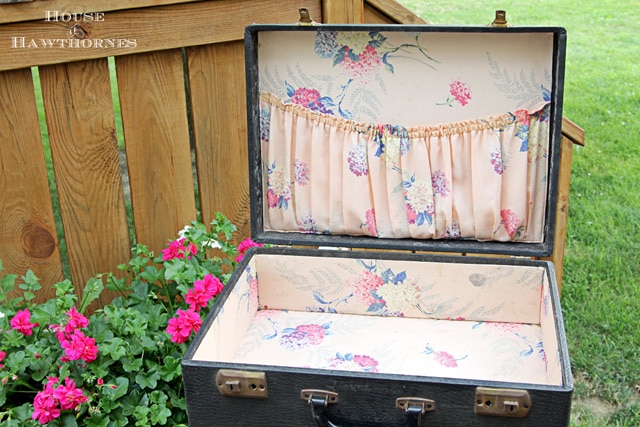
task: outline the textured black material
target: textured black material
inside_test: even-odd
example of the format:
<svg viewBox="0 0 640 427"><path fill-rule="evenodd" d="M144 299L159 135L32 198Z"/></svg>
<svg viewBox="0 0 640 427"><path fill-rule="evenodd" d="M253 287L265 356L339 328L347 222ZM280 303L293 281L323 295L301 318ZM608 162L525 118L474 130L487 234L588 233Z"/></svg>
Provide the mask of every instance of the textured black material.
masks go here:
<svg viewBox="0 0 640 427"><path fill-rule="evenodd" d="M506 38L511 33L553 33L554 43L551 96L549 162L548 185L545 219L544 243L535 243L431 239L418 240L408 239L388 239L366 236L324 235L293 232L276 232L264 230L263 215L263 194L259 104L258 34L262 31L289 31L294 38L297 31L317 31L319 27L311 26L283 25L253 25L245 29L245 54L247 81L247 99L249 154L250 197L251 211L251 231L253 240L280 245L325 246L395 250L500 254L524 256L550 256L553 252L560 157L562 113L566 47L566 30L560 27L465 27L424 25L420 26L410 25L322 25L322 30L335 31L425 32L472 33L504 33Z"/></svg>
<svg viewBox="0 0 640 427"><path fill-rule="evenodd" d="M532 401L532 407L527 417L520 419L476 415L474 411L476 382L432 378L374 375L350 375L344 372L296 369L284 369L265 366L261 369L267 372L269 398L264 400L221 396L215 387L215 376L217 369L214 364L190 361L185 364L184 371L190 426L255 426L272 427L295 426L318 426L310 414L309 404L300 397L300 390L307 388L321 388L338 392L341 401L326 408L327 415L336 426L388 427L401 426L406 422L406 414L395 406L396 398L406 396L424 397L435 400L436 410L423 414L420 426L489 426L548 427L568 425L572 391L543 386L519 385L529 391ZM241 368L237 364L226 367ZM499 383L492 386L505 386Z"/></svg>

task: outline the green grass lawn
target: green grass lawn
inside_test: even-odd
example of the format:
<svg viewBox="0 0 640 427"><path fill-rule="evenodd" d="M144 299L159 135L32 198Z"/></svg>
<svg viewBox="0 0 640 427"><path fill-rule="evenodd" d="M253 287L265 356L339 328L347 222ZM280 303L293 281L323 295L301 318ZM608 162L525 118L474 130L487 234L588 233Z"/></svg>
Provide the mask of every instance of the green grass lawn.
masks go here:
<svg viewBox="0 0 640 427"><path fill-rule="evenodd" d="M586 130L586 147L575 147L574 154L562 301L573 372L576 379L572 420L573 426L640 426L640 237L640 118L640 8L636 0L579 1L575 0L526 2L511 0L493 1L399 0L407 7L428 21L437 24L489 24L496 9L505 9L510 22L515 26L536 25L564 26L568 34L564 105L564 114Z"/></svg>

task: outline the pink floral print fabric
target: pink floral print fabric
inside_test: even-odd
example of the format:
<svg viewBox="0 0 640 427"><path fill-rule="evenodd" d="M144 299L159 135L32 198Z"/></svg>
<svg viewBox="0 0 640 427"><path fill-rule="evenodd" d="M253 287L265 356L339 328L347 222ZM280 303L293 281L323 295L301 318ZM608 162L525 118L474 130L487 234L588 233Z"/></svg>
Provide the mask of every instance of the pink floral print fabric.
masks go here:
<svg viewBox="0 0 640 427"><path fill-rule="evenodd" d="M548 163L552 36L544 33L533 35L513 34L506 38L496 34L434 33L338 31L322 30L292 34L276 32L261 32L259 49L260 137L262 148L265 231L360 235L383 238L456 239L537 242L543 241Z"/></svg>
<svg viewBox="0 0 640 427"><path fill-rule="evenodd" d="M363 372L511 381L541 384L561 384L562 370L549 280L541 267L462 263L447 263L366 258L256 254L236 281L220 312L205 335L193 359L238 363Z"/></svg>
<svg viewBox="0 0 640 427"><path fill-rule="evenodd" d="M497 324L481 322L434 320L268 310L260 310L256 315L238 347L233 359L234 363L303 367L347 371L474 379L484 379L541 384L555 383L559 379L548 376L542 334L539 326L523 324Z"/></svg>
<svg viewBox="0 0 640 427"><path fill-rule="evenodd" d="M313 111L294 103L286 103L271 94L262 94L261 110L269 123L269 143L265 144L266 229L312 233L366 235L384 238L440 239L449 238L465 238L484 240L540 242L542 238L546 189L546 151L542 148L548 140L548 103L533 111L520 111L468 121L429 126L368 125ZM317 105L314 97L307 105Z"/></svg>

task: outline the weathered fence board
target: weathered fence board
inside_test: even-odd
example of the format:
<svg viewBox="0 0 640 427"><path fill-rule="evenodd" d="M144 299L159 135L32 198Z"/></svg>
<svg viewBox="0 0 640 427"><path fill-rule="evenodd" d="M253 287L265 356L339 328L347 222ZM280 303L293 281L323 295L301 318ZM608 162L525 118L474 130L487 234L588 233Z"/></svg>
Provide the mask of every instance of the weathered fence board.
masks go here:
<svg viewBox="0 0 640 427"><path fill-rule="evenodd" d="M214 218L217 211L223 212L228 216L235 219L235 225L245 232L249 227L249 190L247 161L248 157L246 118L244 62L244 50L242 41L224 43L190 48L187 51L191 101L193 119L198 177L198 186L200 193L201 210L203 218Z"/></svg>
<svg viewBox="0 0 640 427"><path fill-rule="evenodd" d="M170 237L196 217L192 168L182 55L181 50L176 49L115 58L121 107L134 219L137 240L148 245L153 250L158 251L165 246Z"/></svg>
<svg viewBox="0 0 640 427"><path fill-rule="evenodd" d="M130 254L130 245L120 168L107 58L40 67L40 78L61 213L65 234L71 277L76 287L82 287L85 280L93 274L111 270L113 266L128 261Z"/></svg>
<svg viewBox="0 0 640 427"><path fill-rule="evenodd" d="M50 194L31 71L29 68L21 70L0 72L0 157L0 256L7 272L22 275L29 269L33 270L45 286L64 279ZM45 289L42 294L45 298L54 295L53 289Z"/></svg>
<svg viewBox="0 0 640 427"><path fill-rule="evenodd" d="M87 33L86 39L70 38L70 31L76 22L47 22L43 20L0 25L0 70L12 69L110 56L121 55L224 42L242 39L246 25L256 22L282 22L295 23L298 19L298 7L308 7L314 16L321 16L319 1L289 0L284 8L279 1L227 0L215 0L110 12L106 13L102 22L86 22L80 24Z"/></svg>
<svg viewBox="0 0 640 427"><path fill-rule="evenodd" d="M13 5L2 9L0 16L0 24L32 20L55 19L74 19L70 16L64 14L79 13L87 13L91 15L93 20L99 20L103 17L95 14L111 11L181 3L193 2L201 0L130 0L126 1L118 0L48 0L46 1L37 1Z"/></svg>

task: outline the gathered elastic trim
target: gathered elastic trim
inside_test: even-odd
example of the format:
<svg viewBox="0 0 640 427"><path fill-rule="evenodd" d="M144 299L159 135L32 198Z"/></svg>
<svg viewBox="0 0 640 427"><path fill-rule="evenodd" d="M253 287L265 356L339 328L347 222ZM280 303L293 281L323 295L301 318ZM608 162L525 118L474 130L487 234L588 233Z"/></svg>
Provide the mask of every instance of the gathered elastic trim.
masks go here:
<svg viewBox="0 0 640 427"><path fill-rule="evenodd" d="M422 125L406 127L398 124L392 125L394 129L409 138L420 138L443 137L503 128L515 121L516 117L516 112L508 112L503 114L493 115L482 118L431 125ZM343 130L348 130L368 134L373 134L388 126L387 124L373 124L351 120L311 110L300 105L284 102L273 93L262 92L260 95L261 101L268 103L271 107L276 108L284 112L289 112L299 117L307 119L316 123ZM529 110L525 110L527 115L531 116L540 112L549 102L544 102Z"/></svg>

